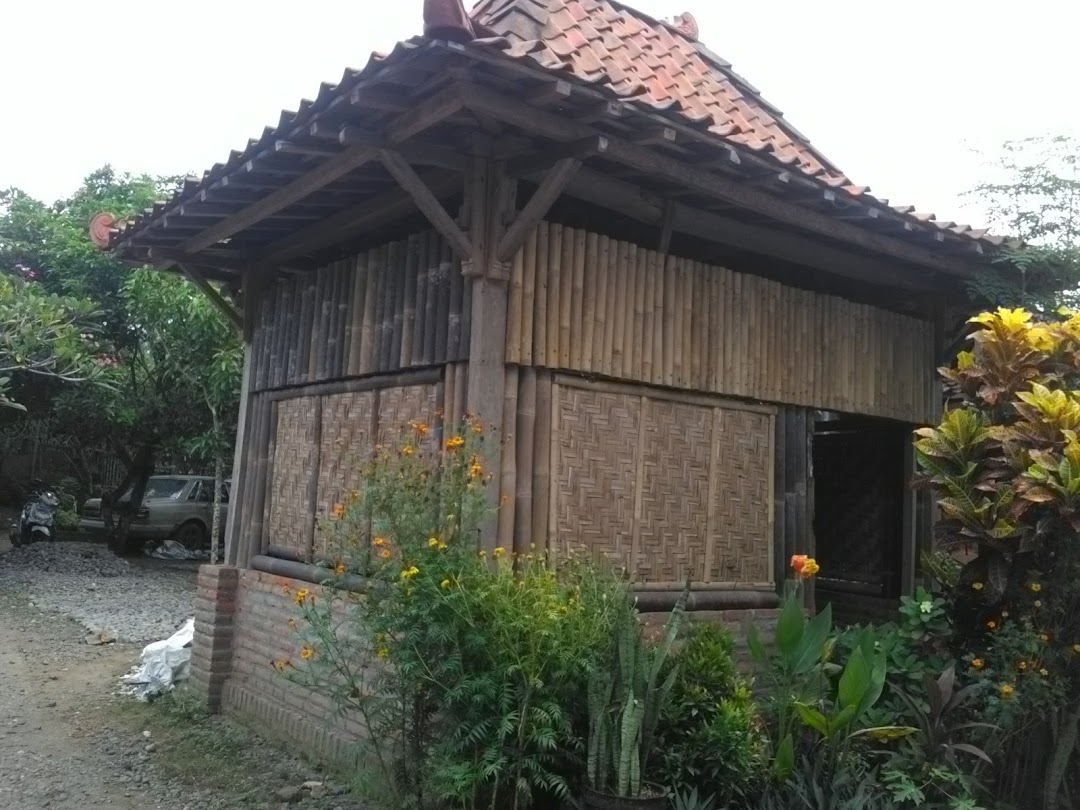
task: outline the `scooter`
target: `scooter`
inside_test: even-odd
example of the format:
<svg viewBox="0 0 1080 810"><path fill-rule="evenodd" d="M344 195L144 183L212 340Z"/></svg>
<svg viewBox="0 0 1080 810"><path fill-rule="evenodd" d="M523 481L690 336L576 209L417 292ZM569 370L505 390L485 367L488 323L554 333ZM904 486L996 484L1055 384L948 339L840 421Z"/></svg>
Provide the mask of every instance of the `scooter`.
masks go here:
<svg viewBox="0 0 1080 810"><path fill-rule="evenodd" d="M59 497L52 491L45 488L34 493L23 507L18 526L12 526L11 539L14 546L25 545L35 542L51 540L53 527L57 510L59 506Z"/></svg>

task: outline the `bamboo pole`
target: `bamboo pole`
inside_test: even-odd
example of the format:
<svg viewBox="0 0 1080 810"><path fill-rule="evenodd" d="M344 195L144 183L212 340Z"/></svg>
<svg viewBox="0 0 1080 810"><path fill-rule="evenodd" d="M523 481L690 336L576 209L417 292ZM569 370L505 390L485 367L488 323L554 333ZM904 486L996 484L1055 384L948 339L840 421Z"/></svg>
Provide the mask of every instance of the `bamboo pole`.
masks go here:
<svg viewBox="0 0 1080 810"><path fill-rule="evenodd" d="M622 243L616 240L611 240L605 270L607 278L607 299L605 303L605 324L601 371L604 375L611 376L614 372L614 363L613 350L617 332L618 291L620 280L618 271L619 257L623 250Z"/></svg>
<svg viewBox="0 0 1080 810"><path fill-rule="evenodd" d="M372 250L367 253L366 259L364 305L361 333L361 353L358 372L362 374L371 374L375 369L375 354L377 338L376 322L377 312L378 286L377 255L376 250Z"/></svg>
<svg viewBox="0 0 1080 810"><path fill-rule="evenodd" d="M444 363L447 358L449 307L449 278L454 265L452 250L449 244L432 231L431 238L433 247L439 251L440 260L439 264L436 309L435 334L435 363Z"/></svg>
<svg viewBox="0 0 1080 810"><path fill-rule="evenodd" d="M432 327L431 320L431 313L427 310L430 295L429 286L429 275L431 258L429 254L427 240L424 235L418 235L417 244L416 316L413 327L413 348L414 362L419 365L429 364L431 358L426 355L426 335Z"/></svg>
<svg viewBox="0 0 1080 810"><path fill-rule="evenodd" d="M439 277L441 265L441 249L436 238L432 238L430 234L425 237L426 274L427 278L423 332L423 356L425 366L435 363L436 321L439 293Z"/></svg>
<svg viewBox="0 0 1080 810"><path fill-rule="evenodd" d="M541 221L537 228L536 274L536 301L533 338L533 364L540 366L547 366L547 327L548 317L547 313L550 279L549 250L550 229L547 222Z"/></svg>
<svg viewBox="0 0 1080 810"><path fill-rule="evenodd" d="M280 282L276 286L276 293L270 323L271 337L268 378L268 385L275 387L282 385L280 364L284 329L280 313L285 309L286 293L286 285Z"/></svg>
<svg viewBox="0 0 1080 810"><path fill-rule="evenodd" d="M468 364L463 362L456 364L455 369L456 378L455 383L455 410L458 415L459 424L467 416L467 408Z"/></svg>
<svg viewBox="0 0 1080 810"><path fill-rule="evenodd" d="M644 255L642 318L642 329L639 339L642 347L641 370L641 378L644 382L653 383L654 366L653 361L655 340L654 336L655 326L655 284L657 253L653 251L646 251Z"/></svg>
<svg viewBox="0 0 1080 810"><path fill-rule="evenodd" d="M647 379L644 372L644 355L648 346L647 340L644 329L645 303L645 294L648 277L647 272L650 252L640 246L636 251L636 257L634 268L633 327L631 331L631 348L629 377L635 380L642 381Z"/></svg>
<svg viewBox="0 0 1080 810"><path fill-rule="evenodd" d="M337 309L337 324L336 328L337 342L334 358L333 376L340 377L347 375L347 354L349 346L348 333L350 324L352 281L351 275L352 261L348 259L338 261L338 274L336 303Z"/></svg>
<svg viewBox="0 0 1080 810"><path fill-rule="evenodd" d="M353 290L351 302L349 346L347 370L350 377L360 373L363 331L363 317L364 313L367 270L367 253L361 252L355 258L353 274Z"/></svg>
<svg viewBox="0 0 1080 810"><path fill-rule="evenodd" d="M678 260L668 254L666 258L664 273L663 318L663 384L670 386L675 383L675 367L676 311L679 305L676 295L676 277Z"/></svg>
<svg viewBox="0 0 1080 810"><path fill-rule="evenodd" d="M535 227L527 236L522 249L523 272L522 319L522 328L520 356L522 364L529 366L533 365L534 324L536 301L537 267L537 231Z"/></svg>
<svg viewBox="0 0 1080 810"><path fill-rule="evenodd" d="M443 370L443 390L442 411L444 430L444 437L454 430L459 423L459 418L455 411L455 395L456 377L455 370L456 364L448 364Z"/></svg>
<svg viewBox="0 0 1080 810"><path fill-rule="evenodd" d="M514 519L513 551L522 555L528 551L533 523L533 507L534 451L536 439L537 373L535 368L527 367L520 370L515 444L517 457L516 505Z"/></svg>
<svg viewBox="0 0 1080 810"><path fill-rule="evenodd" d="M519 248L512 260L509 287L506 338L506 354L505 358L507 363L516 364L521 363L521 351L523 316L524 284L524 261L523 250Z"/></svg>
<svg viewBox="0 0 1080 810"><path fill-rule="evenodd" d="M663 384L665 377L664 351L665 335L664 309L666 278L667 254L657 252L653 257L652 273L653 307L652 328L650 332L652 359L652 371L651 382L657 384Z"/></svg>
<svg viewBox="0 0 1080 810"><path fill-rule="evenodd" d="M473 281L471 277L463 277L462 312L462 335L459 347L458 360L465 360L469 359L471 338L472 300ZM454 272L461 273L462 269L460 258L455 258L453 266Z"/></svg>
<svg viewBox="0 0 1080 810"><path fill-rule="evenodd" d="M389 265L393 280L393 288L391 334L391 341L390 350L386 359L386 368L389 370L401 368L402 347L404 340L404 317L407 253L408 240L393 242L391 246Z"/></svg>
<svg viewBox="0 0 1080 810"><path fill-rule="evenodd" d="M582 368L584 323L585 269L589 235L582 229L574 231L573 252L573 276L571 305L570 350L568 366L577 370Z"/></svg>
<svg viewBox="0 0 1080 810"><path fill-rule="evenodd" d="M559 365L559 339L561 306L562 254L563 225L552 223L549 229L547 324L546 329L545 364L551 368Z"/></svg>
<svg viewBox="0 0 1080 810"><path fill-rule="evenodd" d="M399 356L399 367L406 368L412 365L414 349L415 335L417 281L419 273L420 249L421 235L413 234L408 237L406 249L403 311L402 315L401 346Z"/></svg>
<svg viewBox="0 0 1080 810"><path fill-rule="evenodd" d="M628 251L631 245L620 240L616 245L612 267L614 314L613 339L610 355L610 369L606 372L612 376L620 377L624 376L624 357L627 326L626 322L628 301L632 301L632 292L628 294L628 287L632 284L628 270L629 261Z"/></svg>
<svg viewBox="0 0 1080 810"><path fill-rule="evenodd" d="M534 543L544 545L548 539L551 493L551 449L553 445L552 427L553 397L553 387L551 374L542 371L537 374L536 401L536 424L534 448L534 463L532 525L530 546Z"/></svg>
<svg viewBox="0 0 1080 810"><path fill-rule="evenodd" d="M608 268L611 246L611 239L603 234L598 241L598 259L593 269L596 276L596 290L594 338L591 345L592 357L589 370L595 373L602 373L604 365L604 346L608 320L607 312L608 308L607 304L609 295L608 284Z"/></svg>
<svg viewBox="0 0 1080 810"><path fill-rule="evenodd" d="M327 269L324 265L315 271L314 309L310 328L311 338L308 363L310 380L315 381L323 378L323 361L326 348L327 335L326 331L328 311Z"/></svg>
<svg viewBox="0 0 1080 810"><path fill-rule="evenodd" d="M673 319L673 378L672 383L677 386L685 386L684 358L685 338L684 328L685 306L687 297L685 279L685 260L679 258L674 265L674 287L672 299Z"/></svg>
<svg viewBox="0 0 1080 810"><path fill-rule="evenodd" d="M503 433L499 438L501 445L500 495L498 512L497 547L512 548L514 539L514 516L516 503L517 481L516 423L517 411L519 370L517 366L507 366L504 379L503 422L504 428Z"/></svg>
<svg viewBox="0 0 1080 810"><path fill-rule="evenodd" d="M461 272L459 260L452 259L449 275L450 299L448 322L448 337L447 360L455 360L461 358L463 352L462 345L463 340L468 342L468 336L463 334L462 330L463 312L464 277Z"/></svg>
<svg viewBox="0 0 1080 810"><path fill-rule="evenodd" d="M381 360L383 353L383 347L389 336L385 327L386 307L386 289L387 285L386 270L386 246L382 245L373 250L372 269L376 279L375 300L375 308L373 326L374 342L372 371L382 370Z"/></svg>
<svg viewBox="0 0 1080 810"><path fill-rule="evenodd" d="M598 281L597 264L599 260L599 236L591 232L586 235L584 266L584 281L582 326L580 336L580 357L576 368L583 371L593 371L593 344L596 331L597 305L597 287Z"/></svg>
<svg viewBox="0 0 1080 810"><path fill-rule="evenodd" d="M295 367L296 352L295 347L297 308L299 302L297 292L298 278L294 276L283 280L287 291L285 311L280 315L283 319L282 329L285 335L285 346L282 358L284 380L286 384L293 382L293 371Z"/></svg>
<svg viewBox="0 0 1080 810"><path fill-rule="evenodd" d="M574 291L574 245L578 231L570 228L564 228L560 264L560 289L558 361L560 368L570 368L570 349L573 307L572 302Z"/></svg>
<svg viewBox="0 0 1080 810"><path fill-rule="evenodd" d="M704 281L700 263L694 261L690 267L691 293L689 300L689 317L691 329L690 362L691 373L688 387L698 390L705 390L706 386L702 379L702 364L701 360L704 341L702 331L707 315L707 297L704 290Z"/></svg>

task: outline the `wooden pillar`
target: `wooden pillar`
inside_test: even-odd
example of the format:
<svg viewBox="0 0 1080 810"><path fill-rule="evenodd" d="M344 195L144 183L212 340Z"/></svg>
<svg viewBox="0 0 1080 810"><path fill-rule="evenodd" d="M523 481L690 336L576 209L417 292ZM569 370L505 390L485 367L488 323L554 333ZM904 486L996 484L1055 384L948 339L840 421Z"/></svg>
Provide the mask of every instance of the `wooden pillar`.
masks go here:
<svg viewBox="0 0 1080 810"><path fill-rule="evenodd" d="M492 444L487 464L496 475L487 488L489 504L494 511L499 508L502 458L504 452L514 453L513 446L507 444L514 424L504 424L504 405L506 366L506 337L510 263L497 259L497 248L508 218L513 212L515 184L507 178L502 164L486 159L474 159L467 176L464 213L472 247L471 260L462 263L462 272L472 280L472 304L469 340L470 345L466 408L470 414L480 419L498 440ZM498 544L498 519L487 520L481 530L480 545L490 553Z"/></svg>
<svg viewBox="0 0 1080 810"><path fill-rule="evenodd" d="M250 477L247 469L250 441L250 423L251 378L253 370L252 344L256 311L260 304L257 286L253 281L253 270L244 271L242 279L244 302L242 333L244 344L244 359L241 384L237 431L231 475L230 497L227 511L224 556L223 560L226 565L237 565L242 523L249 518L241 510L242 495Z"/></svg>

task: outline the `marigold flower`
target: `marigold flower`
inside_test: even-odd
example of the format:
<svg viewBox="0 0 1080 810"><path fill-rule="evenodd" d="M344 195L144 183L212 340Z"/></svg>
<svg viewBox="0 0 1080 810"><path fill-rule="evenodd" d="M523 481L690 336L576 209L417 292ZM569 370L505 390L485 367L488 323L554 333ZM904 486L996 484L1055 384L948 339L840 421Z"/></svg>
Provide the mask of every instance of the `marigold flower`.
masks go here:
<svg viewBox="0 0 1080 810"><path fill-rule="evenodd" d="M295 600L298 605L303 605L305 601L308 597L310 592L307 588L302 588L297 591L295 595Z"/></svg>
<svg viewBox="0 0 1080 810"><path fill-rule="evenodd" d="M419 569L414 565L402 570L400 577L402 580L406 580L410 579L414 577L419 573Z"/></svg>
<svg viewBox="0 0 1080 810"><path fill-rule="evenodd" d="M378 546L384 546L386 543L386 539L382 537L376 537L373 541L373 545Z"/></svg>
<svg viewBox="0 0 1080 810"><path fill-rule="evenodd" d="M984 661L980 658L976 658L971 661L970 667L976 670L981 670L984 666Z"/></svg>
<svg viewBox="0 0 1080 810"><path fill-rule="evenodd" d="M291 666L290 662L286 660L275 660L271 662L273 667L279 672L283 672L287 668Z"/></svg>
<svg viewBox="0 0 1080 810"><path fill-rule="evenodd" d="M344 505L339 503L333 506L331 513L333 518L340 519L344 514Z"/></svg>
<svg viewBox="0 0 1080 810"><path fill-rule="evenodd" d="M428 543L428 547L434 548L438 546L440 542L438 538L433 536L429 538Z"/></svg>
<svg viewBox="0 0 1080 810"><path fill-rule="evenodd" d="M411 445L406 445L401 448L402 454L406 456L410 456L415 454L415 448Z"/></svg>
<svg viewBox="0 0 1080 810"><path fill-rule="evenodd" d="M334 567L335 574L340 575L344 574L346 569L345 563L342 561L338 561Z"/></svg>
<svg viewBox="0 0 1080 810"><path fill-rule="evenodd" d="M309 660L314 657L315 653L314 649L310 647L305 645L302 649L300 655L302 660Z"/></svg>
<svg viewBox="0 0 1080 810"><path fill-rule="evenodd" d="M502 557L505 553L505 548L501 547L494 548L493 555L495 557Z"/></svg>
<svg viewBox="0 0 1080 810"><path fill-rule="evenodd" d="M290 618L287 623L288 628L291 630L295 630L298 625L297 621L293 618Z"/></svg>
<svg viewBox="0 0 1080 810"><path fill-rule="evenodd" d="M463 437L459 436L455 436L446 441L446 450L454 450L464 445L465 441Z"/></svg>
<svg viewBox="0 0 1080 810"><path fill-rule="evenodd" d="M985 623L987 628L992 631L996 629L998 625L994 620L990 620Z"/></svg>
<svg viewBox="0 0 1080 810"><path fill-rule="evenodd" d="M451 587L452 583L449 579L444 579L440 584L440 588L447 590Z"/></svg>
<svg viewBox="0 0 1080 810"><path fill-rule="evenodd" d="M1011 697L1015 691L1013 686L1009 684L1002 684L999 688L1000 693L1003 697L1007 699Z"/></svg>
<svg viewBox="0 0 1080 810"><path fill-rule="evenodd" d="M290 586L286 583L282 583L280 587L284 595L289 595L291 591Z"/></svg>
<svg viewBox="0 0 1080 810"><path fill-rule="evenodd" d="M1040 592L1042 587L1040 583L1036 582L1028 584L1028 588L1033 592L1036 593Z"/></svg>
<svg viewBox="0 0 1080 810"><path fill-rule="evenodd" d="M483 473L483 468L479 463L471 465L468 473L470 477L475 478L480 477Z"/></svg>
<svg viewBox="0 0 1080 810"><path fill-rule="evenodd" d="M386 548L381 548L378 553L378 556L383 559L388 559L392 556L390 550Z"/></svg>
<svg viewBox="0 0 1080 810"><path fill-rule="evenodd" d="M975 581L971 586L973 590L980 591L984 589L984 583L980 581Z"/></svg>
<svg viewBox="0 0 1080 810"><path fill-rule="evenodd" d="M1028 664L1026 661L1020 661L1015 665L1019 671L1023 672L1027 670Z"/></svg>

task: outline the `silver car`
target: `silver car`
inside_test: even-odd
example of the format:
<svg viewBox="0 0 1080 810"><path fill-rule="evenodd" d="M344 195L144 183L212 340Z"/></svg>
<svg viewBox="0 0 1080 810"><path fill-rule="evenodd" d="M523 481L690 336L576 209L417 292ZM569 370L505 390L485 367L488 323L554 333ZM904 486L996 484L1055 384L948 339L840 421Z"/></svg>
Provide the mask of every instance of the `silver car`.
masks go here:
<svg viewBox="0 0 1080 810"><path fill-rule="evenodd" d="M208 547L213 517L213 477L186 475L164 475L149 477L141 506L130 526L129 539L140 543L149 540L174 539L192 551ZM100 533L106 530L101 511L101 498L87 500L81 511L80 529L92 533ZM226 480L223 484L221 503L220 525L223 536L231 481ZM129 492L120 498L121 503L130 497Z"/></svg>

